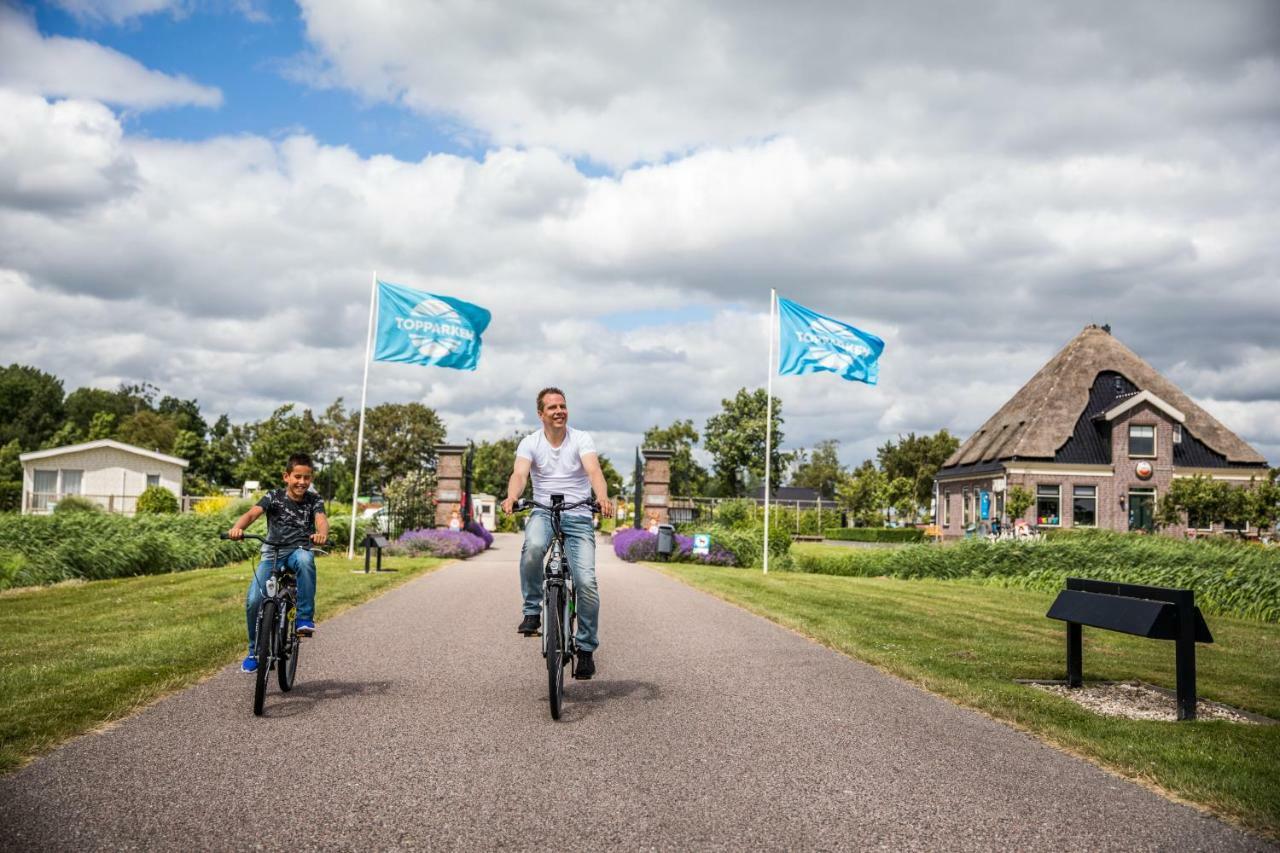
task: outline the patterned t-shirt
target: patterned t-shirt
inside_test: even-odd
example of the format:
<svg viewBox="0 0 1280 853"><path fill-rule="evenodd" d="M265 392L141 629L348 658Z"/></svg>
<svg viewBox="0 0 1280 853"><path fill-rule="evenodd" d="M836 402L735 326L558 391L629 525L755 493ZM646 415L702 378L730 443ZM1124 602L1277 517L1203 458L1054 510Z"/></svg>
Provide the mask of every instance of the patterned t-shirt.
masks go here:
<svg viewBox="0 0 1280 853"><path fill-rule="evenodd" d="M308 489L301 502L296 502L289 497L284 487L265 494L257 505L263 509L267 518L268 530L266 537L269 541L285 544L279 551L282 556L307 543L310 536L316 532L315 518L316 514L325 514L323 499L315 492ZM272 550L265 544L261 550L265 553Z"/></svg>

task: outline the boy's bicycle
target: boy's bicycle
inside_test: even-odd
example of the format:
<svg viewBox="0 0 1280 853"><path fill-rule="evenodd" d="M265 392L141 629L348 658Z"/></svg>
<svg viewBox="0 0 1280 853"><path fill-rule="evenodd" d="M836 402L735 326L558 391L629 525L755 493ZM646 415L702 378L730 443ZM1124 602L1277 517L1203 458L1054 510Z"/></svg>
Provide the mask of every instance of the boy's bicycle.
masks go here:
<svg viewBox="0 0 1280 853"><path fill-rule="evenodd" d="M255 715L262 716L267 684L272 667L277 673L279 686L282 692L289 692L295 684L301 638L296 633L297 582L295 573L279 557L279 549L284 543L271 542L259 535L245 533L242 538L259 541L270 548L271 571L263 586L263 594L256 616L255 629L257 665L253 708ZM323 553L309 545L295 546ZM224 531L219 538L230 539Z"/></svg>
<svg viewBox="0 0 1280 853"><path fill-rule="evenodd" d="M550 709L553 719L559 719L562 711L564 666L576 667L576 596L567 554L564 534L561 524L561 514L582 507L590 507L593 512L599 512L599 507L593 497L571 504L564 504L562 495L551 495L550 507L524 498L516 502L512 511L519 512L533 508L543 509L550 514L553 534L544 563L544 595L542 613L543 653L547 668Z"/></svg>

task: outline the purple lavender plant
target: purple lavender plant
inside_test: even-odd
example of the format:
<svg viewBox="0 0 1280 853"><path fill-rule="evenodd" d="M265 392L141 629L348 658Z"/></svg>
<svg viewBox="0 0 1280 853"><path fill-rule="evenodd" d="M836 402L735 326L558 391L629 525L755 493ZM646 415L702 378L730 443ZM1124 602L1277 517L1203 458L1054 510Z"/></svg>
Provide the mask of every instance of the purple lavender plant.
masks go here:
<svg viewBox="0 0 1280 853"><path fill-rule="evenodd" d="M641 529L627 528L614 532L612 540L615 553L619 558L630 562L657 560L657 536ZM672 556L673 561L725 566L737 566L738 561L734 553L717 543L713 543L708 555L696 555L692 554L693 542L692 537L678 534L675 538L676 549Z"/></svg>
<svg viewBox="0 0 1280 853"><path fill-rule="evenodd" d="M395 555L413 556L428 555L446 558L469 558L485 550L485 543L482 538L466 531L456 531L445 529L419 529L405 532L390 549Z"/></svg>
<svg viewBox="0 0 1280 853"><path fill-rule="evenodd" d="M485 549L491 547L493 543L493 535L486 529L481 521L477 518L473 518L466 526L463 530L478 537L483 540Z"/></svg>

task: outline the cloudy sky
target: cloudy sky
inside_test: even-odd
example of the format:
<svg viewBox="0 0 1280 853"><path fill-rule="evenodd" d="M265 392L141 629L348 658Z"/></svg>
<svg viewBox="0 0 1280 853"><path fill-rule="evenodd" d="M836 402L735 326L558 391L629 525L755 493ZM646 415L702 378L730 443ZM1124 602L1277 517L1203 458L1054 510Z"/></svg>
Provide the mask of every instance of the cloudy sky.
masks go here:
<svg viewBox="0 0 1280 853"><path fill-rule="evenodd" d="M370 371L370 402L421 400L443 414L452 440L493 438L533 425L533 394L546 383L566 388L575 425L591 430L606 453L626 459L646 427L688 417L700 427L737 388L765 384L769 290L878 334L887 344L877 388L822 375L777 379L789 448L839 438L844 462L857 463L888 437L946 427L964 438L1087 323L1102 323L1275 463L1280 462L1280 5L1271 0L1112 2L575 2L152 0L70 0L41 4L0 2L0 361L38 365L74 387L144 380L237 420L260 419L283 401L322 407L336 397L359 401L371 276L477 303L494 312L479 370L470 373L375 362Z"/></svg>

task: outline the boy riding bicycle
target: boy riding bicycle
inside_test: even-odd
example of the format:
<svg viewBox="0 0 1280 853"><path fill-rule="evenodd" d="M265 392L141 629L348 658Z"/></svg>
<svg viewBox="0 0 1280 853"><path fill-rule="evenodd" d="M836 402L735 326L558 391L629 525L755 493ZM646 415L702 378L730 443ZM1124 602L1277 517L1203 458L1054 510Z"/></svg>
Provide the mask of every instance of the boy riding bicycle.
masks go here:
<svg viewBox="0 0 1280 853"><path fill-rule="evenodd" d="M562 495L566 504L578 502L594 494L604 516L613 513L593 439L588 433L567 427L568 411L563 391L549 386L537 395L537 413L543 427L520 441L502 510L510 515L532 472L535 502L550 505L552 493ZM598 646L599 599L595 570L595 532L591 512L586 507L564 514L562 524L573 581L576 592L578 661L574 671L577 679L589 679L595 672L593 653ZM544 575L543 562L552 538L551 520L546 510L534 509L525 526L525 540L521 555L520 568L524 616L517 630L526 636L534 635L541 626L540 612L542 604Z"/></svg>
<svg viewBox="0 0 1280 853"><path fill-rule="evenodd" d="M278 561L292 569L297 579L298 595L296 629L300 636L311 636L314 632L314 607L316 584L316 572L313 554L306 546L312 543L323 544L328 539L328 524L323 501L317 493L310 490L313 474L312 460L307 453L294 453L289 457L283 476L285 487L270 492L238 519L228 532L228 539L241 540L246 529L263 514L267 516L268 531L265 539L280 546L262 545L262 558L250 583L246 599L246 617L250 650L241 667L242 672L255 672L258 666L255 651L256 616L266 581L270 576L273 565Z"/></svg>

